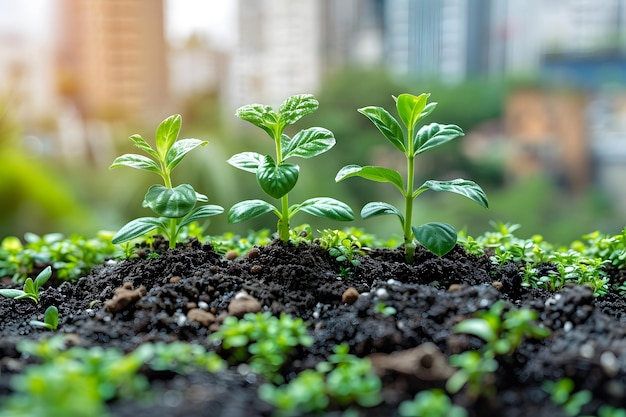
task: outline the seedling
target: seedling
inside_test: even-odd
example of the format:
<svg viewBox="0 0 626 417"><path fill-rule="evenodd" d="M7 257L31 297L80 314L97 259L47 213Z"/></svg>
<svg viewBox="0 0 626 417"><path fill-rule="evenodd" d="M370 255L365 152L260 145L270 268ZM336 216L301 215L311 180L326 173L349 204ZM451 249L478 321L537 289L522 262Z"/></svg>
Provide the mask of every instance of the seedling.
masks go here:
<svg viewBox="0 0 626 417"><path fill-rule="evenodd" d="M29 299L37 303L39 302L40 289L48 280L52 274L52 268L49 266L42 270L34 280L30 277L26 279L24 286L22 290L16 289L0 289L0 295L8 298L19 299Z"/></svg>
<svg viewBox="0 0 626 417"><path fill-rule="evenodd" d="M566 415L571 416L579 416L582 408L592 400L592 393L588 390L583 390L574 392L575 384L570 378L563 378L555 382L551 381L544 381L542 388L545 392L549 393L551 401L562 408Z"/></svg>
<svg viewBox="0 0 626 417"><path fill-rule="evenodd" d="M181 126L181 115L173 115L161 122L156 131L155 139L156 149L152 148L140 135L136 134L129 137L137 147L147 153L149 157L136 154L125 154L115 159L110 169L125 166L158 174L163 180L163 185L157 184L150 186L144 198L142 205L152 210L160 217L142 217L131 221L121 228L112 239L112 244L123 243L143 235L154 230L164 235L169 241L170 248L174 248L176 244L183 227L197 220L222 213L224 208L216 205L204 205L196 207L197 202L207 202L208 198L204 195L196 192L190 184L183 184L173 187L171 179L171 172L180 162L187 153L199 146L205 146L208 142L197 139L177 139Z"/></svg>
<svg viewBox="0 0 626 417"><path fill-rule="evenodd" d="M430 390L422 391L415 395L414 400L401 403L398 410L399 415L403 417L467 417L467 411L461 407L454 405L444 391L437 389Z"/></svg>
<svg viewBox="0 0 626 417"><path fill-rule="evenodd" d="M44 317L44 321L32 320L29 323L31 326L43 328L51 330L56 330L58 326L58 310L56 306L50 306L45 310Z"/></svg>
<svg viewBox="0 0 626 417"><path fill-rule="evenodd" d="M457 239L457 233L453 226L445 223L434 222L412 227L413 200L426 190L453 192L469 198L484 207L488 208L488 200L482 188L472 181L461 179L446 181L428 180L415 190L414 186L415 166L414 158L418 155L464 135L462 129L455 125L443 125L435 123L421 127L417 132L415 129L417 124L434 110L438 103L426 103L430 94L422 94L418 96L402 94L395 99L398 113L407 131L406 137L399 122L384 108L370 106L357 110L370 119L381 132L396 148L404 153L407 163L407 173L406 184L397 170L376 166L346 165L338 173L334 179L338 182L350 177L357 176L373 181L390 183L398 189L404 198L404 212L389 203L381 202L369 202L361 209L361 216L365 219L379 215L392 214L397 216L403 229L405 254L407 262L413 262L416 247L414 240L438 256L443 256L455 246Z"/></svg>
<svg viewBox="0 0 626 417"><path fill-rule="evenodd" d="M245 105L236 111L236 116L262 129L273 139L275 146L275 157L254 152L246 152L235 154L227 162L237 168L254 174L261 189L269 196L280 200L280 208L260 199L242 201L232 206L228 213L228 223L235 223L254 218L270 212L275 213L278 218L277 226L279 239L285 242L289 241L289 222L296 213L303 211L316 216L341 221L349 221L354 219L352 211L345 203L326 197L311 198L299 204L289 206L288 192L294 188L298 179L300 167L296 164L286 162L290 157L311 158L327 151L335 145L335 139L333 133L321 127L313 127L299 131L291 138L283 132L286 127L293 124L304 116L316 111L319 104L312 94L290 96L286 99L275 112L270 106L258 104Z"/></svg>
<svg viewBox="0 0 626 417"><path fill-rule="evenodd" d="M360 261L356 259L356 255L363 255L364 253L361 248L361 244L356 237L340 230L328 229L324 229L322 233L321 237L316 240L321 247L329 252L330 255L338 262L344 262L356 267L360 265Z"/></svg>

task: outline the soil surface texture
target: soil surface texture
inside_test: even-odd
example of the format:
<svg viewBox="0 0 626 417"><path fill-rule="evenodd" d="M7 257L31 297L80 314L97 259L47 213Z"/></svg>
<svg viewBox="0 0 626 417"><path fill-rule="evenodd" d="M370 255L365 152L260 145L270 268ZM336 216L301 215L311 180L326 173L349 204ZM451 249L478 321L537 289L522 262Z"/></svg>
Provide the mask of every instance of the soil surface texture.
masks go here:
<svg viewBox="0 0 626 417"><path fill-rule="evenodd" d="M113 347L129 352L146 342L188 341L219 350L207 339L226 315L241 315L248 311L270 311L277 316L284 312L306 319L314 344L298 351L282 372L286 379L328 357L337 344L348 343L352 354L371 358L383 382L383 402L375 408L357 408L359 416L396 416L399 402L411 399L422 389L443 388L451 371L446 362L450 355L481 348L485 343L477 337L453 333L452 326L503 299L508 308L530 307L539 314L538 322L552 331L548 339L526 339L512 355L497 356L499 366L493 381L497 393L490 399L471 400L464 389L451 397L453 402L467 409L469 416L556 417L565 415L542 388L543 381L571 377L578 390L590 390L594 397L583 409L583 414L594 414L602 403L624 408L626 402L626 305L620 296L612 294L596 299L589 287L570 286L557 293L521 287L520 264L493 265L487 256L470 256L459 246L442 258L418 248L414 264L406 264L402 249L372 249L360 258L361 264L342 277L340 266L344 266L315 244L284 244L278 240L230 260L214 251L211 246L192 241L174 250L162 251L158 257L142 257L100 266L74 284L51 279L43 291L40 303L0 298L0 396L11 394L9 379L29 362L15 348L22 339L37 340L50 337L51 332L32 328L27 322L33 318L42 319L45 309L52 304L59 308L60 324L57 333L70 335L75 345ZM257 391L262 379L233 366L220 373L194 372L188 375L150 373L149 377L155 394L151 403L121 399L108 405L111 416L130 417L156 416L269 417L273 408L259 399ZM375 307L380 302L395 309L395 314L383 315ZM331 407L326 416L342 416L343 410Z"/></svg>

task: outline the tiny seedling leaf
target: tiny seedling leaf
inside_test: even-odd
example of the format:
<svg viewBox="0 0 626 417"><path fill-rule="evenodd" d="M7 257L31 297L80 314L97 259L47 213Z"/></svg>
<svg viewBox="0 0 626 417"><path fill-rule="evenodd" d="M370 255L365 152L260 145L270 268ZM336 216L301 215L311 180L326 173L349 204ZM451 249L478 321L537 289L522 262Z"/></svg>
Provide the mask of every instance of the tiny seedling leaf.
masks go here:
<svg viewBox="0 0 626 417"><path fill-rule="evenodd" d="M286 142L286 146L283 150L283 160L292 157L311 158L327 151L333 147L336 142L333 133L325 128L317 127L313 127L299 131L293 138Z"/></svg>
<svg viewBox="0 0 626 417"><path fill-rule="evenodd" d="M182 227L194 221L204 218L217 215L223 213L224 210L223 207L216 205L203 205L196 208L186 215L182 221L180 222L179 227Z"/></svg>
<svg viewBox="0 0 626 417"><path fill-rule="evenodd" d="M169 188L159 184L150 186L144 198L144 207L149 207L160 216L171 218L181 218L188 214L194 207L197 201L196 193L192 186L188 184L183 184L173 188Z"/></svg>
<svg viewBox="0 0 626 417"><path fill-rule="evenodd" d="M19 297L25 295L25 291L18 289L0 289L0 295L5 297L14 299Z"/></svg>
<svg viewBox="0 0 626 417"><path fill-rule="evenodd" d="M58 310L56 306L49 306L46 310L44 314L44 322L49 325L52 330L56 330L58 326Z"/></svg>
<svg viewBox="0 0 626 417"><path fill-rule="evenodd" d="M424 93L417 96L409 94L400 94L396 100L396 105L399 116L407 127L414 127L419 122L422 113L426 105L427 100L430 94Z"/></svg>
<svg viewBox="0 0 626 417"><path fill-rule="evenodd" d="M296 95L288 97L280 106L278 112L279 115L282 119L285 125L290 125L294 123L304 116L313 112L319 107L319 103L312 94L301 94L300 95Z"/></svg>
<svg viewBox="0 0 626 417"><path fill-rule="evenodd" d="M464 135L462 129L458 126L450 124L448 125L443 125L436 123L431 123L431 124L421 127L414 138L414 155L420 154L426 151L439 146Z"/></svg>
<svg viewBox="0 0 626 417"><path fill-rule="evenodd" d="M479 185L472 181L461 179L454 179L456 180L444 181L430 180L425 182L414 194L414 197L427 189L434 191L442 191L451 192L462 195L474 201L483 207L488 208L488 200L486 194Z"/></svg>
<svg viewBox="0 0 626 417"><path fill-rule="evenodd" d="M244 200L246 201L239 202L232 206L227 215L227 221L230 223L236 223L254 218L272 211L276 212L280 216L278 210L271 204L262 200Z"/></svg>
<svg viewBox="0 0 626 417"><path fill-rule="evenodd" d="M52 274L52 269L49 265L43 270L41 271L35 279L34 282L34 286L36 291L37 291L48 281Z"/></svg>
<svg viewBox="0 0 626 417"><path fill-rule="evenodd" d="M403 215L397 208L390 204L383 202L370 202L365 205L362 209L360 215L364 219L380 215L386 215L391 214L396 215L399 219L402 225L404 225L405 219Z"/></svg>
<svg viewBox="0 0 626 417"><path fill-rule="evenodd" d="M402 178L398 171L383 167L371 166L347 165L340 169L335 178L336 183L346 178L357 176L370 180L378 182L388 182L392 184L397 188L398 188L403 195L405 194Z"/></svg>
<svg viewBox="0 0 626 417"><path fill-rule="evenodd" d="M359 112L369 118L384 136L397 148L402 152L406 152L406 146L404 140L404 133L399 123L388 111L383 108L374 106L370 106L358 109Z"/></svg>
<svg viewBox="0 0 626 417"><path fill-rule="evenodd" d="M112 241L113 244L123 243L138 237L140 237L153 230L159 228L165 228L166 226L161 219L150 217L142 217L131 221L124 226L113 236Z"/></svg>
<svg viewBox="0 0 626 417"><path fill-rule="evenodd" d="M287 163L282 162L276 166L274 159L269 156L265 156L263 162L258 168L256 174L257 180L262 190L272 197L279 198L288 193L295 185L298 179L299 171L299 165Z"/></svg>
<svg viewBox="0 0 626 417"><path fill-rule="evenodd" d="M161 172L159 167L157 163L151 159L145 156L136 154L124 154L124 155L117 157L109 168L111 169L123 166L143 170L159 173Z"/></svg>
<svg viewBox="0 0 626 417"><path fill-rule="evenodd" d="M482 339L487 342L494 342L498 340L498 336L494 329L490 326L488 321L478 318L471 318L462 321L454 326L453 331L456 333L464 333L476 336Z"/></svg>
<svg viewBox="0 0 626 417"><path fill-rule="evenodd" d="M242 170L250 172L256 173L259 167L263 162L265 156L255 152L243 152L234 155L226 161L231 165Z"/></svg>
<svg viewBox="0 0 626 417"><path fill-rule="evenodd" d="M455 229L449 224L436 222L432 222L417 226L413 226L412 230L416 239L420 244L433 253L438 256L443 256L452 250L456 244L457 240L457 234Z"/></svg>
<svg viewBox="0 0 626 417"><path fill-rule="evenodd" d="M157 128L155 141L160 160L165 160L166 156L168 152L175 142L178 136L181 127L182 117L177 114L169 117L162 121Z"/></svg>
<svg viewBox="0 0 626 417"><path fill-rule="evenodd" d="M183 139L174 143L172 147L168 151L165 160L167 170L171 172L174 169L187 153L199 146L205 146L209 142L196 139Z"/></svg>
<svg viewBox="0 0 626 417"><path fill-rule="evenodd" d="M272 127L268 126L268 122L273 121L271 122L274 126L276 123L276 116L271 107L259 104L248 104L237 109L235 115L241 119L249 122L265 131L270 137L274 138Z"/></svg>
<svg viewBox="0 0 626 417"><path fill-rule="evenodd" d="M352 210L347 204L332 198L324 197L312 198L305 201L300 204L292 206L289 213L294 214L299 211L303 211L316 216L339 221L350 221L354 220L354 216Z"/></svg>
<svg viewBox="0 0 626 417"><path fill-rule="evenodd" d="M129 139L130 139L134 142L135 146L157 159L159 158L158 154L145 140L142 136L138 134L134 134L129 137Z"/></svg>

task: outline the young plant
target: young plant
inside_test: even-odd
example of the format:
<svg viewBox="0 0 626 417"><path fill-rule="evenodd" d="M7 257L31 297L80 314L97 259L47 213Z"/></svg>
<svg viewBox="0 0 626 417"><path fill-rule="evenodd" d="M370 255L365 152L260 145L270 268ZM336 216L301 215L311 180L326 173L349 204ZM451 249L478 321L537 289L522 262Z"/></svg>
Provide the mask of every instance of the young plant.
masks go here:
<svg viewBox="0 0 626 417"><path fill-rule="evenodd" d="M44 321L32 320L29 323L31 326L43 328L51 330L56 330L58 326L58 310L56 306L50 306L45 310L44 317Z"/></svg>
<svg viewBox="0 0 626 417"><path fill-rule="evenodd" d="M465 409L453 404L445 392L439 389L422 391L415 395L414 400L410 401L405 401L401 403L398 409L399 415L403 417L466 417L467 413Z"/></svg>
<svg viewBox="0 0 626 417"><path fill-rule="evenodd" d="M575 386L574 382L569 378L563 378L555 382L548 380L542 384L542 389L550 395L550 398L553 403L561 407L567 416L579 416L582 408L592 400L592 393L588 390L583 390L574 392Z"/></svg>
<svg viewBox="0 0 626 417"><path fill-rule="evenodd" d="M19 299L29 299L37 303L39 302L40 289L48 280L52 274L52 268L49 266L42 270L34 280L30 277L26 279L24 286L22 290L16 289L0 289L0 295L8 298Z"/></svg>
<svg viewBox="0 0 626 417"><path fill-rule="evenodd" d="M427 180L419 188L414 188L415 160L416 156L446 143L464 134L461 128L455 125L443 125L436 123L424 126L416 131L416 125L434 110L438 103L426 103L430 94L422 94L418 96L407 94L400 94L395 100L398 113L407 131L406 137L399 122L385 108L370 106L357 110L370 119L386 138L399 150L404 153L407 163L406 185L398 171L384 167L351 165L344 166L334 178L338 182L350 177L358 176L373 181L390 183L398 189L404 198L404 211L384 202L370 202L362 208L361 215L364 219L385 214L395 214L399 219L403 230L405 254L407 262L413 262L415 251L414 239L430 251L439 256L445 255L455 246L457 239L457 232L450 224L436 222L428 223L418 226L412 226L413 200L426 190L453 192L469 198L484 207L488 208L488 201L485 193L475 182L461 179L447 181Z"/></svg>
<svg viewBox="0 0 626 417"><path fill-rule="evenodd" d="M311 95L306 94L292 96L286 99L275 112L270 106L258 104L245 105L236 111L236 116L264 130L275 143L275 157L254 152L245 152L234 155L227 162L233 166L256 175L257 182L263 191L269 196L280 200L280 208L260 199L242 201L234 205L228 212L228 223L235 223L254 218L273 211L278 217L278 238L285 242L289 241L289 221L300 210L316 216L341 221L354 220L352 210L344 203L328 197L311 198L299 204L289 206L288 192L294 188L298 179L300 167L296 164L286 162L290 157L311 158L327 151L335 145L335 139L333 133L321 127L313 127L299 131L291 138L283 132L286 127L293 124L301 118L315 111L320 103Z"/></svg>
<svg viewBox="0 0 626 417"><path fill-rule="evenodd" d="M110 169L125 166L158 174L163 179L163 185L157 184L150 186L144 198L142 205L154 211L160 217L142 217L131 221L121 228L115 235L112 240L114 244L126 242L143 235L154 230L164 235L169 241L170 248L174 248L183 227L197 220L222 213L224 208L216 205L204 205L196 207L197 202L207 202L208 198L204 195L196 192L190 184L183 184L173 187L171 179L171 172L180 162L187 153L199 146L205 146L208 142L197 139L177 139L181 126L181 115L173 115L161 122L156 131L155 139L156 149L152 148L140 135L136 134L129 137L137 147L147 153L148 157L136 154L125 154L115 159Z"/></svg>

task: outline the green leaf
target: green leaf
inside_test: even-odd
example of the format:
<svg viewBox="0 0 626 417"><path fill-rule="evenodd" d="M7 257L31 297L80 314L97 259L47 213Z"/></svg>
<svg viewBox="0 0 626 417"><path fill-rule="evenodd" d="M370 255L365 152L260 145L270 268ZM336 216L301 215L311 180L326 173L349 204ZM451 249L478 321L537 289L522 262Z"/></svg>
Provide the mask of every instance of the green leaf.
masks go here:
<svg viewBox="0 0 626 417"><path fill-rule="evenodd" d="M378 182L388 182L397 187L404 196L405 192L402 178L398 171L382 167L371 166L347 165L340 169L335 178L336 183L346 178L357 176L370 180Z"/></svg>
<svg viewBox="0 0 626 417"><path fill-rule="evenodd" d="M455 229L451 225L443 223L433 222L431 223L427 223L416 227L412 227L413 232L416 239L422 246L433 253L438 256L443 256L452 250L456 244L457 240L457 234Z"/></svg>
<svg viewBox="0 0 626 417"><path fill-rule="evenodd" d="M309 94L303 94L299 95L295 95L288 98L280 105L278 113L285 125L290 125L294 123L304 116L313 112L318 108L319 104L313 95Z"/></svg>
<svg viewBox="0 0 626 417"><path fill-rule="evenodd" d="M160 167L156 162L149 158L141 155L135 154L124 154L124 155L117 157L109 168L110 169L125 166L132 168L160 173L161 173Z"/></svg>
<svg viewBox="0 0 626 417"><path fill-rule="evenodd" d="M357 110L370 119L384 136L397 148L404 153L406 149L403 130L397 120L386 110L380 107L369 106Z"/></svg>
<svg viewBox="0 0 626 417"><path fill-rule="evenodd" d="M399 219L402 225L404 225L405 219L403 214L395 207L390 204L382 202L370 202L365 205L362 209L360 215L364 219L380 215L386 215L391 214L396 215Z"/></svg>
<svg viewBox="0 0 626 417"><path fill-rule="evenodd" d="M277 166L274 161L270 156L265 156L263 161L256 173L257 180L261 188L269 195L275 198L280 198L289 192L295 185L298 179L299 171L299 166L295 164L281 163Z"/></svg>
<svg viewBox="0 0 626 417"><path fill-rule="evenodd" d="M459 126L450 124L451 125L443 125L436 123L431 123L431 124L421 127L414 138L414 143L415 155L419 154L431 149L439 146L464 135L463 131Z"/></svg>
<svg viewBox="0 0 626 417"><path fill-rule="evenodd" d="M256 173L259 167L263 162L265 156L255 152L243 152L233 155L227 162L231 165L245 171Z"/></svg>
<svg viewBox="0 0 626 417"><path fill-rule="evenodd" d="M35 279L34 282L35 288L37 291L48 281L52 274L52 270L50 266L48 266L43 270L41 271Z"/></svg>
<svg viewBox="0 0 626 417"><path fill-rule="evenodd" d="M478 337L482 339L487 342L492 342L497 340L498 336L494 330L491 327L487 321L479 318L470 318L462 321L454 326L453 331L456 333L464 333L473 335Z"/></svg>
<svg viewBox="0 0 626 417"><path fill-rule="evenodd" d="M117 244L126 242L135 238L140 237L155 229L161 229L166 230L166 225L164 224L162 219L151 217L142 217L131 221L124 226L113 236L112 241L113 244Z"/></svg>
<svg viewBox="0 0 626 417"><path fill-rule="evenodd" d="M197 201L196 193L192 186L188 184L183 184L173 188L169 188L159 184L150 186L144 198L143 206L151 208L156 213L161 216L169 218L181 218L190 212L194 207Z"/></svg>
<svg viewBox="0 0 626 417"><path fill-rule="evenodd" d="M8 298L12 298L12 299L25 295L25 291L18 289L0 289L0 295L5 297Z"/></svg>
<svg viewBox="0 0 626 417"><path fill-rule="evenodd" d="M303 211L316 216L339 221L351 221L355 219L351 208L346 204L333 198L323 197L318 198L312 198L293 206L289 210L291 216L299 211Z"/></svg>
<svg viewBox="0 0 626 417"><path fill-rule="evenodd" d="M461 179L454 179L456 180L443 181L431 180L427 181L415 191L414 196L415 197L425 190L429 189L435 191L443 191L456 193L464 196L476 202L482 206L488 209L488 200L486 194L479 185L472 181Z"/></svg>
<svg viewBox="0 0 626 417"><path fill-rule="evenodd" d="M424 108L419 117L419 120L421 120L428 116L431 112L432 113L437 106L438 103L434 102L430 103L428 103Z"/></svg>
<svg viewBox="0 0 626 417"><path fill-rule="evenodd" d="M179 226L180 227L184 226L192 222L200 219L217 215L223 213L224 209L223 207L216 205L204 205L196 208L186 215L180 223Z"/></svg>
<svg viewBox="0 0 626 417"><path fill-rule="evenodd" d="M158 159L158 153L143 139L141 135L137 134L136 134L129 136L129 140L130 139L134 142L135 146L144 151L155 158Z"/></svg>
<svg viewBox="0 0 626 417"><path fill-rule="evenodd" d="M156 145L160 160L164 161L168 152L175 142L178 136L181 127L182 119L180 115L176 114L169 117L161 122L157 128L156 135Z"/></svg>
<svg viewBox="0 0 626 417"><path fill-rule="evenodd" d="M58 326L58 310L56 306L50 306L45 310L44 317L44 322L50 326L49 328L53 330L56 330Z"/></svg>
<svg viewBox="0 0 626 417"><path fill-rule="evenodd" d="M34 283L34 281L30 277L25 280L25 283L23 289L24 293L28 295L36 295L38 294L38 290Z"/></svg>
<svg viewBox="0 0 626 417"><path fill-rule="evenodd" d="M300 131L292 138L286 142L286 146L283 150L283 160L293 156L304 158L310 158L326 152L334 146L336 142L333 133L325 128L317 127L314 127Z"/></svg>
<svg viewBox="0 0 626 417"><path fill-rule="evenodd" d="M209 142L196 139L183 139L178 141L171 147L167 153L165 160L166 167L170 172L174 169L187 153L199 146L205 146Z"/></svg>
<svg viewBox="0 0 626 417"><path fill-rule="evenodd" d="M236 110L235 115L241 119L249 122L265 131L270 137L274 138L273 128L278 122L276 113L274 113L271 107L259 104L249 104L241 107Z"/></svg>
<svg viewBox="0 0 626 417"><path fill-rule="evenodd" d="M427 101L430 94L424 93L417 96L409 94L400 94L396 100L396 106L400 117L407 127L414 127L420 119L423 110L424 110Z"/></svg>
<svg viewBox="0 0 626 417"><path fill-rule="evenodd" d="M236 223L254 218L273 211L280 217L280 212L271 204L262 200L247 200L234 204L230 209L227 215L227 219L228 223Z"/></svg>

